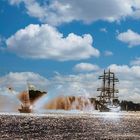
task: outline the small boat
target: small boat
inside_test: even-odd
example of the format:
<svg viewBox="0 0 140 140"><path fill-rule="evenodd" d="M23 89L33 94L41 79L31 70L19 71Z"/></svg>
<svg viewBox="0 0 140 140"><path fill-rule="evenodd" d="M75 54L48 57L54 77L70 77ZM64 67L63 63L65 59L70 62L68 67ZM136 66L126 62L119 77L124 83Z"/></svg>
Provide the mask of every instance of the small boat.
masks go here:
<svg viewBox="0 0 140 140"><path fill-rule="evenodd" d="M27 83L28 87L27 86L27 91L22 92L19 96L20 101L22 102L21 107L19 110L18 108L19 112L24 113L31 113L32 111L32 106L36 100L37 100L46 94L48 93L43 91L37 90L36 91L36 87L34 85Z"/></svg>
<svg viewBox="0 0 140 140"><path fill-rule="evenodd" d="M32 111L33 110L29 107L26 107L21 105L21 107L22 108L18 109L20 113L31 113Z"/></svg>
<svg viewBox="0 0 140 140"><path fill-rule="evenodd" d="M24 93L23 94L23 103L21 104L21 108L18 109L20 113L31 113L32 111L29 98L29 94L26 92Z"/></svg>

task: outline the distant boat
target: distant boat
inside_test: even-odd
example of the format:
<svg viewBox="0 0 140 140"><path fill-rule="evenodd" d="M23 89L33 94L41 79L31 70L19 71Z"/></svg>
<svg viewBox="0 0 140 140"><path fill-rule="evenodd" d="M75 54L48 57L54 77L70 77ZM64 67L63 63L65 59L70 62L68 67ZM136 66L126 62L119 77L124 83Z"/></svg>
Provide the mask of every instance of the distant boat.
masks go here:
<svg viewBox="0 0 140 140"><path fill-rule="evenodd" d="M118 89L115 89L115 83L119 82L118 78L116 78L114 73L109 70L107 73L104 69L104 74L100 76L99 75L99 79L102 79L102 87L98 88L97 91L100 91L100 95L97 97L99 98L97 107L99 111L100 110L102 112L116 112L120 111L119 100L118 101L118 96L115 95L119 92Z"/></svg>
<svg viewBox="0 0 140 140"><path fill-rule="evenodd" d="M32 111L32 104L38 99L44 95L48 93L47 92L43 92L39 90L36 90L35 86L30 84L28 84L28 91L26 92L21 93L20 97L19 97L21 101L22 102L21 107L19 110L18 108L19 112L24 113L31 113Z"/></svg>

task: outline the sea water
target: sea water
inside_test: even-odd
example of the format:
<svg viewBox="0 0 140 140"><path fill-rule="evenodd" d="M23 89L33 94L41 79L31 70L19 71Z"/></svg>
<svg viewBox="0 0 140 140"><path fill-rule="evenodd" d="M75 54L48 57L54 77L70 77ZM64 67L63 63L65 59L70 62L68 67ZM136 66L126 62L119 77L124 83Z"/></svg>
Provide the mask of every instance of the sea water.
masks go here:
<svg viewBox="0 0 140 140"><path fill-rule="evenodd" d="M140 112L120 112L116 113L110 112L103 113L94 111L92 112L65 111L48 111L44 113L46 114L36 114L38 113L31 114L9 113L0 113L0 140L56 140L140 140Z"/></svg>

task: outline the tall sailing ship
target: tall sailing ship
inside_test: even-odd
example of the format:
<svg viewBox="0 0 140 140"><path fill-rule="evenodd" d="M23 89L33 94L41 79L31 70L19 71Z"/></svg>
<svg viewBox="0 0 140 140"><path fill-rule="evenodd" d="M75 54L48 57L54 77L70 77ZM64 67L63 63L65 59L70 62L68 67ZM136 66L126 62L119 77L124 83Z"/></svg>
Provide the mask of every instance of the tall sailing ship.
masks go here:
<svg viewBox="0 0 140 140"><path fill-rule="evenodd" d="M97 108L102 112L118 112L120 109L119 102L117 94L119 92L118 89L115 88L115 84L119 82L118 78L115 75L115 73L110 71L110 70L106 72L105 69L103 75L99 76L99 79L102 80L102 86L96 90L99 91L100 91L100 95L98 97L98 103Z"/></svg>

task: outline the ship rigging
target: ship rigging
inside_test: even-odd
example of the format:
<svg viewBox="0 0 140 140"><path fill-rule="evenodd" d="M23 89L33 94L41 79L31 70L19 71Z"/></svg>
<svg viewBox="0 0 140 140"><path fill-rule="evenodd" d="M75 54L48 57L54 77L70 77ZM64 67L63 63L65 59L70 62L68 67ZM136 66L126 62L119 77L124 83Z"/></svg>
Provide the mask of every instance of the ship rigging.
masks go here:
<svg viewBox="0 0 140 140"><path fill-rule="evenodd" d="M99 79L103 80L102 81L102 87L98 88L97 91L100 91L100 95L98 97L99 101L98 99L98 106L97 106L100 111L103 112L114 111L112 112L116 111L115 112L120 110L119 102L118 98L117 93L119 93L119 90L115 88L115 84L119 82L118 78L115 75L115 73L110 71L110 70L106 72L105 69L103 75L99 76Z"/></svg>

